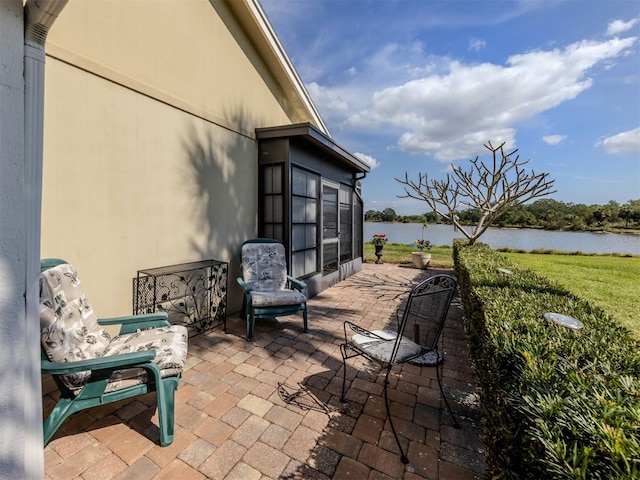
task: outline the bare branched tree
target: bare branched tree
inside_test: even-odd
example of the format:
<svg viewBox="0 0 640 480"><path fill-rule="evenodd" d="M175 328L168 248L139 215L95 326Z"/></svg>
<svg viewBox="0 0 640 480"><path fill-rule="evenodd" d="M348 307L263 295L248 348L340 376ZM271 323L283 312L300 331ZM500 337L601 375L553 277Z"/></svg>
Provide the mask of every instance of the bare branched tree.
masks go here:
<svg viewBox="0 0 640 480"><path fill-rule="evenodd" d="M557 192L551 189L555 180L549 179L549 173L528 172L523 168L530 160L520 161L517 149L504 154L504 142L496 148L489 141L485 146L492 154L492 163L488 166L477 158L471 161L470 171L464 171L461 167L452 165L452 173L448 173L446 179L441 181L429 179L427 174L420 173L417 182L410 180L406 172L404 179L395 179L404 185L405 195L399 195L398 198L412 198L426 201L436 214L449 221L473 244L498 217L511 209L532 199L548 195ZM467 231L460 222L456 212L467 208L475 209L480 212L480 217L472 232Z"/></svg>

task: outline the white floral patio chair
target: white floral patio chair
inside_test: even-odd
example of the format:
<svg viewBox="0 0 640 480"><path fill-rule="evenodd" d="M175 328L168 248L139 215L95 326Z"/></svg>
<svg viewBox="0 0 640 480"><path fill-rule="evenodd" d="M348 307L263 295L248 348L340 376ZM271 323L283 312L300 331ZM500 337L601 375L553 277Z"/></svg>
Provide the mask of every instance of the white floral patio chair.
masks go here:
<svg viewBox="0 0 640 480"><path fill-rule="evenodd" d="M166 312L98 320L83 292L79 278L73 266L60 259L46 259L41 261L40 294L41 372L52 375L60 391L60 398L43 424L45 445L69 415L84 409L156 391L160 429L160 442L163 447L172 443L174 427L174 394L186 361L188 332L184 326L168 324ZM119 335L112 337L103 329L107 325L120 325Z"/></svg>
<svg viewBox="0 0 640 480"><path fill-rule="evenodd" d="M288 275L284 246L274 239L257 238L245 241L241 247L241 255L242 259L241 270L242 277L236 279L244 291L243 314L246 318L247 324L246 341L253 341L255 318L274 318L278 316L295 314L301 311L303 318L304 332L308 332L307 308L307 288L305 283Z"/></svg>

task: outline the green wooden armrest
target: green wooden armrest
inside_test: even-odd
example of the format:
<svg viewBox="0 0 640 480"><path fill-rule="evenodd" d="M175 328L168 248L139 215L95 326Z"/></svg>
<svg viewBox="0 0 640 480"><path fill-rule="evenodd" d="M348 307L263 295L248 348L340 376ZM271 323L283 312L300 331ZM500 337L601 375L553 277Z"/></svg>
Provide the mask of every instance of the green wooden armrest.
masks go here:
<svg viewBox="0 0 640 480"><path fill-rule="evenodd" d="M156 350L145 350L147 351L134 352L110 356L96 358L78 361L57 363L44 359L41 360L41 365L42 373L51 374L66 374L91 370L127 368L150 362L155 358Z"/></svg>
<svg viewBox="0 0 640 480"><path fill-rule="evenodd" d="M238 277L237 280L238 283L244 291L245 295L244 299L245 303L244 305L252 306L252 291L251 286L244 281L241 277ZM243 310L244 312L244 308L243 306Z"/></svg>
<svg viewBox="0 0 640 480"><path fill-rule="evenodd" d="M238 277L237 280L238 284L242 287L245 292L250 292L251 290L251 289L250 285L245 282L241 277Z"/></svg>
<svg viewBox="0 0 640 480"><path fill-rule="evenodd" d="M166 320L168 316L167 312L155 312L151 313L118 317L102 318L97 321L102 325L125 324L131 324L138 323L143 324L146 322L154 322ZM165 322L167 326L170 323Z"/></svg>
<svg viewBox="0 0 640 480"><path fill-rule="evenodd" d="M295 278L291 276L287 276L287 279L293 289L297 290L301 292L306 296L307 294L307 288L306 284L302 281Z"/></svg>
<svg viewBox="0 0 640 480"><path fill-rule="evenodd" d="M167 312L156 312L153 313L129 316L98 319L98 323L103 326L116 325L120 325L121 326L119 334L128 334L140 330L152 328L169 326L171 324L167 321L168 316Z"/></svg>

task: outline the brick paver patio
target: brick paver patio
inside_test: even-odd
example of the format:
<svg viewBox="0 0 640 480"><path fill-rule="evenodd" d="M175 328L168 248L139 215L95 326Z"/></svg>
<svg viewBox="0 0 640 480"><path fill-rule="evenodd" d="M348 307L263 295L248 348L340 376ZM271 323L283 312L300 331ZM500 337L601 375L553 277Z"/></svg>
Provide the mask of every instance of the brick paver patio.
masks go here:
<svg viewBox="0 0 640 480"><path fill-rule="evenodd" d="M85 411L68 418L45 449L46 479L219 479L223 480L330 479L380 480L389 479L475 479L484 477L484 456L472 373L465 349L461 307L455 298L443 336L443 385L462 428L456 430L440 396L435 369L408 365L394 368L389 391L394 422L408 449L409 465L402 465L385 411L382 380L374 365L363 360L350 360L347 372L351 384L345 405L339 402L343 366L338 345L343 341L343 320L347 319L368 328L381 328L394 319L396 310L414 283L437 271L430 269L425 272L404 266L367 263L361 272L309 300L309 334L302 333L300 316L257 322L254 343L244 341L245 325L237 314L229 317L227 334L218 329L190 339L188 364L176 395L174 444L160 448L154 394ZM46 395L43 400L47 413L54 401Z"/></svg>

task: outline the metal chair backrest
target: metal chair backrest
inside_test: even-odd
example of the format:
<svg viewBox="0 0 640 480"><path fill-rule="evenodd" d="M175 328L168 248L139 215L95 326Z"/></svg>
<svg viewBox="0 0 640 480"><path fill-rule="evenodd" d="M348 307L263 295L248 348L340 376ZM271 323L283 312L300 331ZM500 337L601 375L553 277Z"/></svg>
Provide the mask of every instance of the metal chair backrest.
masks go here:
<svg viewBox="0 0 640 480"><path fill-rule="evenodd" d="M422 352L437 351L437 344L443 329L450 305L456 291L457 283L454 277L444 274L439 274L429 278L414 287L410 293L400 321L398 327L398 337L391 358L393 364L400 348L401 338L406 337L422 347Z"/></svg>

